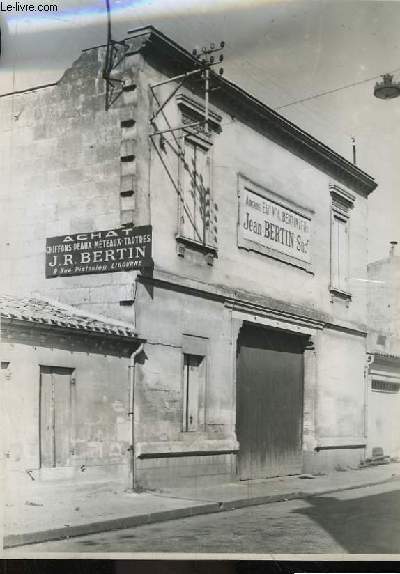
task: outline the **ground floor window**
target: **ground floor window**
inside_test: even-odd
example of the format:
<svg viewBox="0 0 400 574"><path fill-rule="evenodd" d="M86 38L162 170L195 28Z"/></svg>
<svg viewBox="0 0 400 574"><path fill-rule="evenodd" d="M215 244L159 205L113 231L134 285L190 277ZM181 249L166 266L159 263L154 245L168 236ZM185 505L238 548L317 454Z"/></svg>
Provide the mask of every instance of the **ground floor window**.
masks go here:
<svg viewBox="0 0 400 574"><path fill-rule="evenodd" d="M377 391L391 393L398 393L400 389L400 384L398 383L391 382L380 380L372 380L371 387L372 391Z"/></svg>
<svg viewBox="0 0 400 574"><path fill-rule="evenodd" d="M203 422L201 419L202 404L204 401L205 373L205 356L195 355L184 353L184 370L183 374L184 384L183 427L184 432L199 430Z"/></svg>

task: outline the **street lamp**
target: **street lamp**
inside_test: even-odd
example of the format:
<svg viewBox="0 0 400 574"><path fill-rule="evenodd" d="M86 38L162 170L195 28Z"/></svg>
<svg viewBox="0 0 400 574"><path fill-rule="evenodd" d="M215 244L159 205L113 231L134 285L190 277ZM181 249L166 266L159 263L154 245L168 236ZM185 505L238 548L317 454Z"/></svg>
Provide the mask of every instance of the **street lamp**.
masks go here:
<svg viewBox="0 0 400 574"><path fill-rule="evenodd" d="M380 99L391 99L400 96L400 82L393 82L393 75L387 73L382 76L383 81L376 83L374 89L374 96Z"/></svg>

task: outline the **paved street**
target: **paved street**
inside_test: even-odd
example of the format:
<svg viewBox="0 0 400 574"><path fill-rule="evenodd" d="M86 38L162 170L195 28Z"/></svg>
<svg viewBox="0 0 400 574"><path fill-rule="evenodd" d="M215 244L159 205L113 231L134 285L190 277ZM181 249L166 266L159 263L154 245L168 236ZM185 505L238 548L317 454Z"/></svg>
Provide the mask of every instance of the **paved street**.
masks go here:
<svg viewBox="0 0 400 574"><path fill-rule="evenodd" d="M94 535L84 536L68 540L44 543L7 550L8 555L22 551L29 552L181 552L294 553L400 553L400 491L394 482L380 485L300 500L261 505L233 511L195 517Z"/></svg>

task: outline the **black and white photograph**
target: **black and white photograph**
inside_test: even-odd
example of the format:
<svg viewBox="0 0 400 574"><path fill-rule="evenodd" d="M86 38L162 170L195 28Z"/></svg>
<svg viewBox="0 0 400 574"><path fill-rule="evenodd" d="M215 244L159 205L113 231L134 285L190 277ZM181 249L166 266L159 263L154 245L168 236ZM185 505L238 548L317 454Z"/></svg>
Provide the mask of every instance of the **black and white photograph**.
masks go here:
<svg viewBox="0 0 400 574"><path fill-rule="evenodd" d="M397 560L400 549L400 1L370 0L1 0L0 5L0 397L1 493L0 529L4 558L125 558L257 560Z"/></svg>

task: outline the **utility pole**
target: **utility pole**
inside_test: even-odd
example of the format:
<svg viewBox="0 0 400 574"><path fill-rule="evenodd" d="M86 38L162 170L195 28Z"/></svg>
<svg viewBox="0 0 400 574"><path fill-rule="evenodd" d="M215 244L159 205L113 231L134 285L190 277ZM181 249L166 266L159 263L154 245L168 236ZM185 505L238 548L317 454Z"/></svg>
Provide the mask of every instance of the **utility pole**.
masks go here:
<svg viewBox="0 0 400 574"><path fill-rule="evenodd" d="M202 131L206 136L210 136L210 115L209 104L210 92L219 88L210 86L225 72L222 67L218 70L218 74L212 72L212 68L223 61L224 57L221 52L217 59L214 54L223 50L225 44L222 40L217 48L213 42L207 47L192 49L193 68L181 74L148 86L152 100L152 111L149 121L151 127L149 135L150 140L179 198L185 215L195 231L196 239L202 243L206 244L205 223L200 232L197 228L194 216L186 203L179 174L175 174L173 169L169 166L165 152L167 146L179 160L184 162L185 152L181 142L184 138L183 134L193 131ZM183 85L188 81L195 82L196 80L204 83L204 116L200 119L189 123L181 122L177 126L173 126L166 112L166 108ZM203 217L205 222L207 215L207 199L205 190L198 190L202 204ZM168 84L173 84L172 89L161 98L158 89ZM163 137L169 133L173 138ZM164 125L163 127L158 124L159 119ZM194 168L193 176L196 176L196 168ZM194 187L202 187L197 182ZM158 145L156 140L157 136L160 138Z"/></svg>
<svg viewBox="0 0 400 574"><path fill-rule="evenodd" d="M214 88L210 88L211 81L212 77L210 71L214 66L222 62L225 57L221 53L217 61L213 53L221 51L226 44L222 41L217 49L212 42L209 47L204 47L199 50L197 48L193 49L192 54L196 67L192 70L157 83L150 86L150 90L156 105L155 111L149 121L155 129L149 136L152 138L157 135L168 133L173 133L184 129L204 126L204 130L208 133L209 127L209 94ZM198 121L188 125L184 124L176 127L172 127L166 117L164 111L165 107L172 99L178 91L189 78L193 78L197 75L204 81L205 87L204 91L205 95L205 109L204 120ZM163 102L160 102L156 94L155 90L160 87L175 82L175 86ZM161 130L156 127L156 119L161 115L169 127ZM219 76L223 76L224 70L221 66L218 72Z"/></svg>
<svg viewBox="0 0 400 574"><path fill-rule="evenodd" d="M223 40L217 48L214 43L211 43L209 47L203 47L199 52L196 48L192 51L192 55L199 60L200 65L204 70L203 76L205 81L205 109L204 130L207 134L209 131L209 104L210 82L210 68L215 65L222 62L224 58L222 52L219 56L218 60L215 59L214 54L223 50L225 44ZM223 75L224 71L222 67L219 70L219 75Z"/></svg>
<svg viewBox="0 0 400 574"><path fill-rule="evenodd" d="M111 13L110 0L105 0L106 5L107 25L107 36L106 53L102 76L106 83L105 111L106 109L106 112L122 93L123 85L122 80L114 77L112 77L112 71L120 64L127 49L127 44L123 41L117 41L112 38L111 19Z"/></svg>

